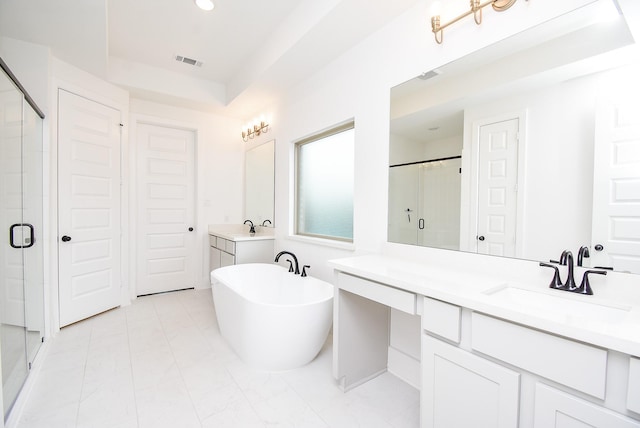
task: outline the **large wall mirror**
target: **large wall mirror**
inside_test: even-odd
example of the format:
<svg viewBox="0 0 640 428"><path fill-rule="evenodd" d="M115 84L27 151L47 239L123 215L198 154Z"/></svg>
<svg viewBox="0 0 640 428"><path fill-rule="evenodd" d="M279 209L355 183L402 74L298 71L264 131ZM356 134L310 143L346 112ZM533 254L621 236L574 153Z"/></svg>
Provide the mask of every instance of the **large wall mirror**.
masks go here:
<svg viewBox="0 0 640 428"><path fill-rule="evenodd" d="M275 179L274 172L275 139L250 149L245 154L245 219L250 219L254 224L272 227L275 225L274 216L274 183Z"/></svg>
<svg viewBox="0 0 640 428"><path fill-rule="evenodd" d="M640 82L640 55L625 18L616 12L605 22L578 25L551 39L543 29L535 28L391 88L388 241L393 242L535 260L557 259L565 248L576 253L581 246L587 246L591 257L584 259L584 266L611 267L618 271L640 273Z"/></svg>

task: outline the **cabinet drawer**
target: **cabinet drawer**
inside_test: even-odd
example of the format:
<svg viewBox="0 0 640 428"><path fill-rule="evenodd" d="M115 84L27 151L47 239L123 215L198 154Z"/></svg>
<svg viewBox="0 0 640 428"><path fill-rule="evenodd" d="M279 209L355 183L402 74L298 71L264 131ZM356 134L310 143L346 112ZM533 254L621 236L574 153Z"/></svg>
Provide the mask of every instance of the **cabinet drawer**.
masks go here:
<svg viewBox="0 0 640 428"><path fill-rule="evenodd" d="M213 235L209 235L209 245L217 248L217 237Z"/></svg>
<svg viewBox="0 0 640 428"><path fill-rule="evenodd" d="M425 297L424 300L422 320L422 327L427 331L458 343L460 342L460 326L461 308L451 304Z"/></svg>
<svg viewBox="0 0 640 428"><path fill-rule="evenodd" d="M235 250L236 244L234 241L226 240L225 241L225 245L224 249L226 252L231 254L235 254Z"/></svg>
<svg viewBox="0 0 640 428"><path fill-rule="evenodd" d="M631 356L629 364L629 380L627 398L627 409L640 414L640 359L632 357Z"/></svg>
<svg viewBox="0 0 640 428"><path fill-rule="evenodd" d="M416 295L412 293L371 281L343 273L339 273L338 284L339 288L401 311L414 315L416 314Z"/></svg>
<svg viewBox="0 0 640 428"><path fill-rule="evenodd" d="M472 315L472 348L485 354L598 398L604 399L607 358L607 352L601 349L504 321L475 312Z"/></svg>

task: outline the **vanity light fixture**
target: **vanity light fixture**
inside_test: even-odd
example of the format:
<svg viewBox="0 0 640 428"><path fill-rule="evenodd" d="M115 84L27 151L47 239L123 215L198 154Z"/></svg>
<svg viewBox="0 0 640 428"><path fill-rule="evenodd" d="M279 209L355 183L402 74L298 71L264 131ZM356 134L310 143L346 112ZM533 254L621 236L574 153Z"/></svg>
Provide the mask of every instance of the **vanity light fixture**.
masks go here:
<svg viewBox="0 0 640 428"><path fill-rule="evenodd" d="M214 4L212 0L194 0L195 4L201 9L206 11L210 11L214 9Z"/></svg>
<svg viewBox="0 0 640 428"><path fill-rule="evenodd" d="M488 0L482 3L478 0L470 0L470 10L462 14L446 23L441 25L439 15L432 16L431 20L432 30L435 36L435 39L438 44L441 44L443 40L443 31L445 28L469 15L473 14L474 20L476 24L480 25L482 21L482 9L490 4L495 11L504 11L511 7L515 2L517 0Z"/></svg>
<svg viewBox="0 0 640 428"><path fill-rule="evenodd" d="M242 130L242 138L246 143L249 139L253 139L255 136L259 136L262 133L267 133L270 125L263 120L261 120L259 124L254 124L253 127L247 126L246 131Z"/></svg>

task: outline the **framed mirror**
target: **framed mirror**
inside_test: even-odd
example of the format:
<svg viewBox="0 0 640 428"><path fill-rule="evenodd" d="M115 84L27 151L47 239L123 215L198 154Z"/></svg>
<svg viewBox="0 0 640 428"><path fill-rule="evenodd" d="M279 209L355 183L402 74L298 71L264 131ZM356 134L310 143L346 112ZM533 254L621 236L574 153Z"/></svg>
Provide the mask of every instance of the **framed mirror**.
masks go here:
<svg viewBox="0 0 640 428"><path fill-rule="evenodd" d="M640 54L624 17L618 14L614 19L568 30L553 39L532 29L415 78L391 89L388 241L393 242L535 260L556 259L567 248L576 254L581 246L588 247L590 257L583 260L584 266L610 267L620 271L640 273L640 99Z"/></svg>
<svg viewBox="0 0 640 428"><path fill-rule="evenodd" d="M275 179L274 170L275 139L250 149L245 154L245 219L249 219L256 225L261 225L270 227L274 227L275 223L274 218L274 183Z"/></svg>

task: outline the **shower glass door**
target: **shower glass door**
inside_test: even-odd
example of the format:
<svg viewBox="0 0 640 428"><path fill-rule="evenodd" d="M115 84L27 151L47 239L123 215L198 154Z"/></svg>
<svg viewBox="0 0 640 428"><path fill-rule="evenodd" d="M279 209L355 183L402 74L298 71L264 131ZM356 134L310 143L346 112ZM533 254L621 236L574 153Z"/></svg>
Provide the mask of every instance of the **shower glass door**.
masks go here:
<svg viewBox="0 0 640 428"><path fill-rule="evenodd" d="M391 242L450 249L458 249L460 233L460 209L461 181L460 176L461 158L451 158L450 159L434 160L402 165L394 165L389 170L389 186L394 189L389 196L389 211L388 238Z"/></svg>
<svg viewBox="0 0 640 428"><path fill-rule="evenodd" d="M42 342L43 332L43 254L41 238L42 220L42 119L26 101L18 86L4 73L0 73L0 230L4 238L0 240L0 351L3 413L6 419L27 377L34 358Z"/></svg>

